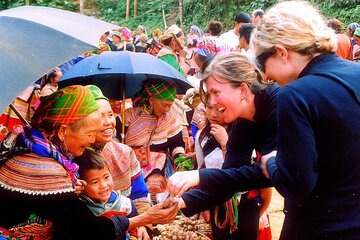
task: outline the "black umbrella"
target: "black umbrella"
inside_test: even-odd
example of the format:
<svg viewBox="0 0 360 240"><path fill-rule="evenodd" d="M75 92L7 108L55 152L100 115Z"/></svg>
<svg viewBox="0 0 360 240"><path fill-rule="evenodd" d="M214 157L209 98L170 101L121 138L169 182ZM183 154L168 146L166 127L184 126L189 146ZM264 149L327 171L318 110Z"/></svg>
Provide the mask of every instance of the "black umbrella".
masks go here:
<svg viewBox="0 0 360 240"><path fill-rule="evenodd" d="M98 48L99 38L105 32L119 27L109 23L79 14L63 10L45 7L26 6L0 11L0 82L2 89L1 93L0 108L4 109L17 95L22 90L45 74L51 69L85 52Z"/></svg>
<svg viewBox="0 0 360 240"><path fill-rule="evenodd" d="M175 86L178 94L183 94L192 86L183 75L170 65L159 59L147 53L138 53L127 51L117 51L115 52L105 52L99 55L87 58L79 62L67 71L58 83L60 87L76 84L80 84L84 85L93 84L98 86L108 98L123 100L122 117L124 120L125 98L134 97L134 94L141 89L142 81L146 79L156 79L162 81L164 80L172 82ZM122 142L124 142L124 125L122 125Z"/></svg>
<svg viewBox="0 0 360 240"><path fill-rule="evenodd" d="M143 53L138 53L127 51L117 51L115 52L105 52L99 55L86 58L75 65L67 71L58 83L60 87L76 84L86 85L91 84L97 85L103 92L105 96L114 99L121 99L124 97L129 98L133 97L135 93L141 89L142 81L149 78L161 80L166 80L172 82L176 87L178 94L185 94L186 90L193 87L191 84L183 75L170 65L159 59L149 54Z"/></svg>

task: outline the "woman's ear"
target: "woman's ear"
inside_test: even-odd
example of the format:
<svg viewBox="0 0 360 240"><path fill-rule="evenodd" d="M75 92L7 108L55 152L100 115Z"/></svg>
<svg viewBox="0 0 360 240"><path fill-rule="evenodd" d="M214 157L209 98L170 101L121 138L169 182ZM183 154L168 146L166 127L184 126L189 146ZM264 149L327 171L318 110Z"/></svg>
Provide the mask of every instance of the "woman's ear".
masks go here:
<svg viewBox="0 0 360 240"><path fill-rule="evenodd" d="M279 44L276 44L275 46L276 54L282 58L284 60L288 59L289 55L289 53L287 49L283 46Z"/></svg>
<svg viewBox="0 0 360 240"><path fill-rule="evenodd" d="M243 83L239 86L240 92L240 96L241 100L245 99L248 95L250 91L250 89L248 85L244 83Z"/></svg>
<svg viewBox="0 0 360 240"><path fill-rule="evenodd" d="M60 141L64 141L66 134L67 125L63 124L62 124L59 129L57 134Z"/></svg>

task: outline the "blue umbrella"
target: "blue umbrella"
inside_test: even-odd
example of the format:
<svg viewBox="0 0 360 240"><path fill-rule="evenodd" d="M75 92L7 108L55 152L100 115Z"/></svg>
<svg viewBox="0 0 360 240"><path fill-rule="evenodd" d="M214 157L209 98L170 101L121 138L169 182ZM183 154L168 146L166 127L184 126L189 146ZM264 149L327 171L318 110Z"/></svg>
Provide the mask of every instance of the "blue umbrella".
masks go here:
<svg viewBox="0 0 360 240"><path fill-rule="evenodd" d="M130 98L134 97L135 93L141 89L142 81L149 78L161 80L166 80L172 82L175 86L179 94L185 94L186 90L193 87L189 81L172 66L157 58L149 54L143 53L138 53L127 51L116 51L114 52L105 52L99 55L90 57L83 60L76 64L65 73L58 83L60 87L76 84L86 85L91 84L97 85L103 91L104 95L112 99L122 99L123 97Z"/></svg>
<svg viewBox="0 0 360 240"><path fill-rule="evenodd" d="M54 67L58 66L69 60L85 52L95 50L98 46L100 36L106 32L120 27L113 24L72 12L48 7L24 6L5 10L0 12L0 75L1 93L0 106L3 110L19 93Z"/></svg>

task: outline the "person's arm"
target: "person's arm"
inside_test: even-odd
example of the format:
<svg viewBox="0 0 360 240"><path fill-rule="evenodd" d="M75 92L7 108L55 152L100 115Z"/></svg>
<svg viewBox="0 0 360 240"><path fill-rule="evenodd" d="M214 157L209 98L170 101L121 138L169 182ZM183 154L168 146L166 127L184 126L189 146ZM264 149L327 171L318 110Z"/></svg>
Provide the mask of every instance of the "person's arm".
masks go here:
<svg viewBox="0 0 360 240"><path fill-rule="evenodd" d="M144 178L141 171L140 165L133 150L132 151L131 149L129 157L130 156L129 162L130 160L130 165L131 171L130 169L131 175L131 193L130 198L133 200L144 198L147 198L148 192L147 186L146 186Z"/></svg>
<svg viewBox="0 0 360 240"><path fill-rule="evenodd" d="M173 158L177 156L179 155L177 154L181 154L185 153L185 144L183 140L182 133L182 131L181 131L175 135L169 138L168 137L167 145L170 151L171 155Z"/></svg>
<svg viewBox="0 0 360 240"><path fill-rule="evenodd" d="M222 203L229 199L234 194L232 191L228 191L224 192L221 194L215 194L214 192L204 191L200 189L194 189L184 193L181 197L184 202L186 206L186 207L181 209L185 216L189 217L193 215L207 210L218 205L220 203ZM185 206L180 206L183 207Z"/></svg>
<svg viewBox="0 0 360 240"><path fill-rule="evenodd" d="M260 196L262 200L262 203L260 207L259 213L259 217L261 217L265 212L268 208L270 204L272 196L272 188L262 188L264 189L259 189Z"/></svg>
<svg viewBox="0 0 360 240"><path fill-rule="evenodd" d="M308 99L303 99L303 96L289 87L282 88L278 95L278 140L278 149L276 157L272 157L267 161L266 166L273 184L282 196L288 200L300 203L310 195L316 185L318 177L317 158L316 142L311 123L311 116L310 107L306 105Z"/></svg>
<svg viewBox="0 0 360 240"><path fill-rule="evenodd" d="M145 212L137 216L133 217L129 219L129 225L128 229L132 229L136 228L140 226L143 226L151 224L165 224L173 221L175 218L178 212L178 206L177 202L171 199L167 199L167 200L160 204L153 206Z"/></svg>
<svg viewBox="0 0 360 240"><path fill-rule="evenodd" d="M211 198L218 203L224 201L223 196L230 196L236 192L251 190L262 188L270 187L272 186L271 181L264 176L260 167L260 163L248 166L244 166L239 168L223 169L203 169L184 172L177 172L168 179L167 190L171 196L182 196L189 188L198 186L199 185L201 189L211 193Z"/></svg>

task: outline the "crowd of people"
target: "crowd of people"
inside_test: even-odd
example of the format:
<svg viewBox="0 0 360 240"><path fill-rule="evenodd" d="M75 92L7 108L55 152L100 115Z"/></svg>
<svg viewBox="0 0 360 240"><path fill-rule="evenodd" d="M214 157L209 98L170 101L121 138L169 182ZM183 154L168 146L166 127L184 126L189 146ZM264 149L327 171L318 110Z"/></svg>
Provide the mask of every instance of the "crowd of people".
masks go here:
<svg viewBox="0 0 360 240"><path fill-rule="evenodd" d="M0 163L0 203L3 208L0 215L0 239L153 239L153 225L172 222L181 208L183 215L202 217L210 224L214 240L232 239L271 240L267 211L274 187L285 199L284 209L285 219L280 239L360 239L360 151L358 147L360 143L360 81L360 26L356 23L349 24L344 33L342 23L337 19L324 19L312 5L306 2L289 1L279 3L265 12L258 8L251 15L242 12L235 15L233 28L224 33L221 21L210 21L205 32L196 25L191 26L187 35L177 24L165 29L154 29L150 40L145 26L139 25L135 34L125 27L104 33L99 39L99 50L87 53L83 57L110 51L146 52L171 65L195 86L184 95L178 95L172 82L155 78L145 79L135 98L122 104L117 99L108 99L101 90L101 86L85 86L75 85L59 89L57 82L71 65L81 59L77 58L52 70L12 102L24 116L18 121L9 108L0 117L1 124L9 129L7 137L16 135L16 142L0 152L8 157ZM168 192L169 196L164 202L158 198Z"/></svg>

